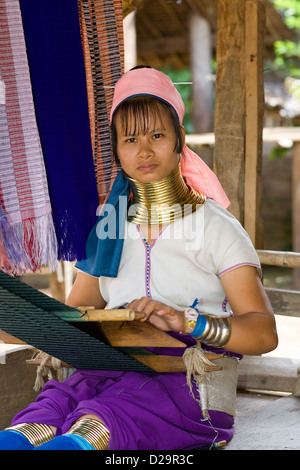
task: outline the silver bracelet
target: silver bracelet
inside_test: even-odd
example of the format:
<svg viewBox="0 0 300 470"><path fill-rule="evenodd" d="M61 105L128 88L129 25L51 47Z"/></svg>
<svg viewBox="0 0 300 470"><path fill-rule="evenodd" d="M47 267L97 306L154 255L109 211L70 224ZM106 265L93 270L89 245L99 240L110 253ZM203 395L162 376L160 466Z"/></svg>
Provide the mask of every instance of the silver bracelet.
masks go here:
<svg viewBox="0 0 300 470"><path fill-rule="evenodd" d="M196 339L208 345L220 348L227 344L230 338L231 334L231 324L229 319L224 317L214 317L205 315L206 321L206 325L204 330L202 334L198 337Z"/></svg>

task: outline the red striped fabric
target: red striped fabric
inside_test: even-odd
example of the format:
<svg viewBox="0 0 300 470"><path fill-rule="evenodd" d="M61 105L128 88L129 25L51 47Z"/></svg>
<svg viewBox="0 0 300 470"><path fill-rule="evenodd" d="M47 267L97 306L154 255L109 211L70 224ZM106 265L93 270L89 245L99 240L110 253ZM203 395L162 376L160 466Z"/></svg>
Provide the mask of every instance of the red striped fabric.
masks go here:
<svg viewBox="0 0 300 470"><path fill-rule="evenodd" d="M90 118L92 143L97 184L100 203L104 201L110 189L117 172L117 168L112 155L109 125L109 116L112 102L114 85L121 76L124 70L124 50L122 0L107 0L103 2L92 0L78 0L78 5L85 64Z"/></svg>
<svg viewBox="0 0 300 470"><path fill-rule="evenodd" d="M0 249L0 269L18 274L28 271L34 271L47 263L51 269L55 269L56 263L56 241L44 164L36 121L31 86L20 8L18 0L0 0L0 82L1 86L0 103L0 201L1 208L0 221L1 238ZM7 258L12 266L8 268Z"/></svg>

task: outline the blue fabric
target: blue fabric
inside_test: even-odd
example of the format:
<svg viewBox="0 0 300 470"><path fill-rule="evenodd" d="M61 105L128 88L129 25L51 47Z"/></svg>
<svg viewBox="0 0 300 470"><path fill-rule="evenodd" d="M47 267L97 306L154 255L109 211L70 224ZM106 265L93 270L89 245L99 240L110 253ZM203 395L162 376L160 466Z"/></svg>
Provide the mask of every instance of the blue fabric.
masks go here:
<svg viewBox="0 0 300 470"><path fill-rule="evenodd" d="M83 437L75 435L68 434L68 435L57 436L53 439L35 448L35 450L95 450L94 447L89 444Z"/></svg>
<svg viewBox="0 0 300 470"><path fill-rule="evenodd" d="M71 0L20 0L21 9L36 115L44 158L58 246L58 259L71 260L86 258L85 245L88 235L96 220L96 212L98 205L98 193L92 151L84 61L82 47L77 1Z"/></svg>
<svg viewBox="0 0 300 470"><path fill-rule="evenodd" d="M10 431L1 431L0 434L0 450L34 450L34 446L29 442L27 438L20 433L16 431L8 430Z"/></svg>
<svg viewBox="0 0 300 470"><path fill-rule="evenodd" d="M124 237L124 224L127 211L127 205L129 196L131 189L128 179L124 177L123 173L121 170L117 176L113 185L110 195L102 212L91 232L86 243L86 259L77 262L76 267L86 273L95 276L117 277L118 269L122 253Z"/></svg>

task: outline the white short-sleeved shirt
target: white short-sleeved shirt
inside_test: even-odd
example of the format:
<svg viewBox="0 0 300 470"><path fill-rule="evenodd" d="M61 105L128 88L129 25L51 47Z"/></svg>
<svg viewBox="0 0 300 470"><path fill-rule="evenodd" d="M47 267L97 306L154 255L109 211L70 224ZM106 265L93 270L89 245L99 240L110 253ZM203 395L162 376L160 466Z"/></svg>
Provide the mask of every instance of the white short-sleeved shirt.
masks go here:
<svg viewBox="0 0 300 470"><path fill-rule="evenodd" d="M205 204L200 206L194 213L165 226L151 244L147 244L138 225L126 221L124 246L117 278L100 277L99 281L101 294L107 303L107 308L119 308L126 305L134 299L147 296L178 309L182 310L191 305L197 297L199 301L199 308L201 312L224 316L230 313L230 307L227 301L220 279L223 274L242 265L252 265L260 269L259 259L249 237L239 222L226 210L221 207L212 200L208 199Z"/></svg>

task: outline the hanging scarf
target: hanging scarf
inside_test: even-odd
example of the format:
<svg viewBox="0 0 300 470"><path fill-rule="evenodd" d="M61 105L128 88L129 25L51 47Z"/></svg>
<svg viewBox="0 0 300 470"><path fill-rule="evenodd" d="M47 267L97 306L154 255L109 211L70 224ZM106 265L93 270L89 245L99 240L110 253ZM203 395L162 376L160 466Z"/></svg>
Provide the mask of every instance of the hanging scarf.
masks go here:
<svg viewBox="0 0 300 470"><path fill-rule="evenodd" d="M126 217L121 208L119 195L129 194L128 189L128 181L120 172L113 187L112 192L102 213L87 241L87 258L76 265L78 269L95 276L104 276L113 277L117 276L120 258L124 241L120 235L121 227L120 223ZM130 97L147 95L156 97L170 104L175 110L181 124L185 109L181 96L169 78L164 74L154 69L141 68L127 72L116 84L110 117L110 121L114 113L122 102ZM217 177L203 161L190 149L185 145L183 149L181 161L181 171L187 182L192 188L205 194L208 198L212 198L223 207L229 207L229 201ZM103 233L103 225L107 224L108 220L105 214L111 216L116 215L117 237L99 237L99 232ZM120 219L120 214L123 214L123 219Z"/></svg>
<svg viewBox="0 0 300 470"><path fill-rule="evenodd" d="M102 207L101 213L87 240L86 247L87 258L77 262L76 267L80 270L88 274L99 277L101 276L112 277L117 276L123 248L124 234L124 223L127 213L127 205L131 189L129 182L123 175L121 170L117 176L112 187L108 200ZM109 228L110 226L114 227L114 233L110 237Z"/></svg>
<svg viewBox="0 0 300 470"><path fill-rule="evenodd" d="M81 259L85 257L85 241L96 219L96 211L98 204L98 197L93 160L88 109L86 82L77 3L73 0L20 0L32 85L36 114L44 156L58 247L58 258L66 260Z"/></svg>
<svg viewBox="0 0 300 470"><path fill-rule="evenodd" d="M109 119L115 84L121 77L124 65L124 52L122 2L118 0L97 1L93 0L78 0L79 14L85 66L89 108L92 144L99 200L102 204L111 188L112 183L116 176L118 169L112 156L109 123Z"/></svg>
<svg viewBox="0 0 300 470"><path fill-rule="evenodd" d="M11 275L20 275L27 271L35 271L45 264L49 265L50 270L54 270L56 266L56 242L45 170L35 115L22 22L19 4L18 0L0 0L0 25L1 29L0 40L0 152L1 156L0 163L0 268Z"/></svg>

